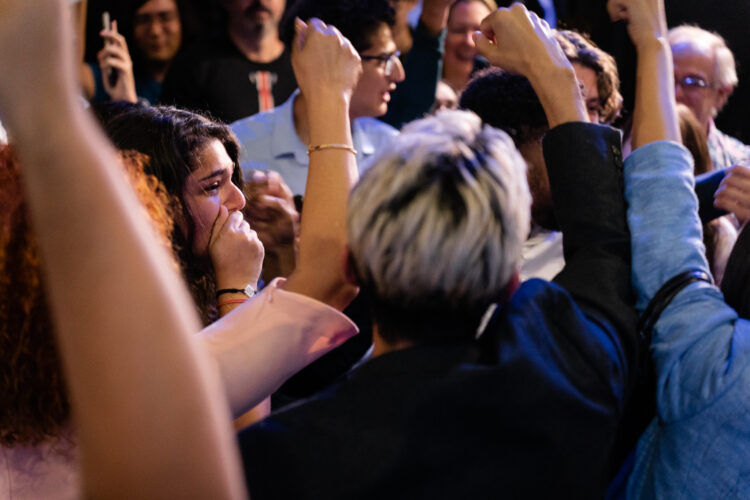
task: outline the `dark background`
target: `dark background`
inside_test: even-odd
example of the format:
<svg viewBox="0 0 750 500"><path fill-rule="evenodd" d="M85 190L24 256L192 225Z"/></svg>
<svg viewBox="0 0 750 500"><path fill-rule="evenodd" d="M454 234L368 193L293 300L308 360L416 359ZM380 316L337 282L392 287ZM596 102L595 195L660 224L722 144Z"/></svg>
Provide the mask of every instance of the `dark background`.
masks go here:
<svg viewBox="0 0 750 500"><path fill-rule="evenodd" d="M739 85L716 120L717 128L740 139L745 143L750 143L750 129L747 125L746 115L750 107L750 30L748 23L750 4L747 0L664 0L669 27L687 23L697 25L710 31L715 31L725 38L736 59ZM633 109L635 65L635 53L624 26L611 24L606 13L606 0L555 0L560 24L588 32L596 43L616 58L622 81L622 92L625 99L626 112ZM535 0L529 0L529 6Z"/></svg>
<svg viewBox="0 0 750 500"><path fill-rule="evenodd" d="M750 4L747 0L664 0L669 27L685 23L695 24L705 29L716 31L725 38L737 61L739 85L716 120L717 128L750 144L750 127L745 125L745 116L750 108L750 30L748 23ZM633 109L635 62L635 53L624 26L610 23L606 10L606 0L555 0L560 27L572 28L588 33L597 44L616 58L620 72L626 113ZM178 0L183 16L184 46L202 35L221 29L221 12L215 0ZM132 9L132 0L89 0L86 60L96 61L96 52L102 47L99 36L101 13L110 9L113 19L119 19L123 33L128 33L125 11ZM523 0L531 10L541 10L536 0ZM510 5L510 0L499 0L498 5ZM290 5L294 0L286 0Z"/></svg>

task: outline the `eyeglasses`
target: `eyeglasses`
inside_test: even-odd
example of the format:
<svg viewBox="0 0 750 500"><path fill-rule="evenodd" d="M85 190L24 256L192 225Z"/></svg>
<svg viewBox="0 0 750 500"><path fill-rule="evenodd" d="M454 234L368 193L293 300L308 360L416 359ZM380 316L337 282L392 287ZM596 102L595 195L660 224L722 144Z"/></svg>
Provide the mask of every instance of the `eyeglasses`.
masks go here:
<svg viewBox="0 0 750 500"><path fill-rule="evenodd" d="M681 78L675 78L675 85L680 86L684 91L694 90L705 89L710 87L709 83L703 78L698 76L685 76Z"/></svg>
<svg viewBox="0 0 750 500"><path fill-rule="evenodd" d="M378 67L383 68L385 76L391 76L394 66L399 59L400 55L400 51L396 51L390 54L372 55L360 55L360 57L363 61L374 60L378 61Z"/></svg>
<svg viewBox="0 0 750 500"><path fill-rule="evenodd" d="M180 20L177 11L163 11L152 14L137 14L134 18L133 24L137 28L151 25L154 23L158 23L162 25L171 23Z"/></svg>

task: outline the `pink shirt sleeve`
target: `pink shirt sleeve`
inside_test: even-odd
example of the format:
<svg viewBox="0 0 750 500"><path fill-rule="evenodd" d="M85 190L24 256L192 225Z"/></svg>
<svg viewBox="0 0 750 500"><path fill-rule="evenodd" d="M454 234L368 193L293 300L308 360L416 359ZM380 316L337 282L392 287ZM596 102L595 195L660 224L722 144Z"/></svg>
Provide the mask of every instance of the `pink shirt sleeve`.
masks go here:
<svg viewBox="0 0 750 500"><path fill-rule="evenodd" d="M217 363L233 416L237 417L253 407L277 389L283 382L302 368L359 332L358 328L348 317L323 303L305 296L283 290L284 279L275 279L260 293L199 333L203 344Z"/></svg>

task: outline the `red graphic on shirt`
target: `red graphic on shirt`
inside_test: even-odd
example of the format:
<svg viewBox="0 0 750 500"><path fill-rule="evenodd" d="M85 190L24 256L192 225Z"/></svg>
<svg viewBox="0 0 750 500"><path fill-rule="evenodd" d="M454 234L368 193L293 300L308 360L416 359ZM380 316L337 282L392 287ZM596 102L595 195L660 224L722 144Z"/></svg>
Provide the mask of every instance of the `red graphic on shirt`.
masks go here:
<svg viewBox="0 0 750 500"><path fill-rule="evenodd" d="M249 80L257 87L259 111L263 111L271 109L275 107L272 91L273 85L276 83L278 76L274 73L266 71L258 71L249 73Z"/></svg>

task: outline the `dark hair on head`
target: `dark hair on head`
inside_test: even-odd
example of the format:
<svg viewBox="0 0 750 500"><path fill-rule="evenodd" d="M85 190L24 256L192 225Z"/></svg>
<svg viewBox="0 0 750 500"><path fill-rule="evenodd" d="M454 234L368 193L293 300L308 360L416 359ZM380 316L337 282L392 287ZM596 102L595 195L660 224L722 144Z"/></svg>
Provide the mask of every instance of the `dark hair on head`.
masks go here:
<svg viewBox="0 0 750 500"><path fill-rule="evenodd" d="M239 159L239 145L236 138L228 126L195 113L169 106L119 105L118 111L113 113L99 112L104 118L102 123L108 135L118 149L125 151L135 151L148 157L147 172L162 182L168 193L174 197L179 206L175 206L175 213L183 215L182 219L187 223L187 235L178 224L173 230L172 241L184 274L204 324L208 324L218 319L215 296L215 279L209 258L195 255L192 243L195 232L193 218L183 200L183 191L187 178L199 165L199 158L205 148L214 140L221 142L234 166L231 181L241 189L243 185Z"/></svg>
<svg viewBox="0 0 750 500"><path fill-rule="evenodd" d="M395 12L389 0L296 0L293 5L287 7L279 26L279 37L287 47L291 47L295 35L294 22L295 16L305 21L311 18L316 17L328 24L335 26L352 44L355 49L360 53L370 48L373 34L384 24L393 27L395 23Z"/></svg>
<svg viewBox="0 0 750 500"><path fill-rule="evenodd" d="M602 122L610 124L619 117L622 108L623 98L619 90L620 84L619 75L616 63L612 56L598 47L588 36L572 30L556 30L555 35L558 42L569 61L578 63L593 70L596 76L600 108L600 118Z"/></svg>
<svg viewBox="0 0 750 500"><path fill-rule="evenodd" d="M709 153L707 136L704 130L691 110L686 105L678 103L677 108L682 143L690 152L694 160L694 175L697 176L712 170L713 164ZM721 221L713 220L703 225L703 240L705 248L705 255L712 273L717 279L720 277L715 268L716 251L720 241L720 235L717 224Z"/></svg>
<svg viewBox="0 0 750 500"><path fill-rule="evenodd" d="M724 294L725 302L735 310L739 316L746 319L750 319L750 228L746 224L740 232L733 247L727 262L723 279L721 285L721 290Z"/></svg>
<svg viewBox="0 0 750 500"><path fill-rule="evenodd" d="M69 419L70 409L61 363L55 340L54 327L43 284L44 279L38 245L31 223L21 185L21 177L16 158L9 146L1 146L0 151L0 399L2 406L0 413L0 446L6 447L32 445L62 437L62 432ZM166 245L173 224L166 192L152 176L145 175L142 164L137 156L129 155L123 158L126 172L153 226Z"/></svg>
<svg viewBox="0 0 750 500"><path fill-rule="evenodd" d="M549 128L545 112L531 84L525 77L507 72L495 66L481 71L471 79L462 93L459 102L459 108L475 112L484 123L505 131L513 140L517 147L541 138Z"/></svg>

